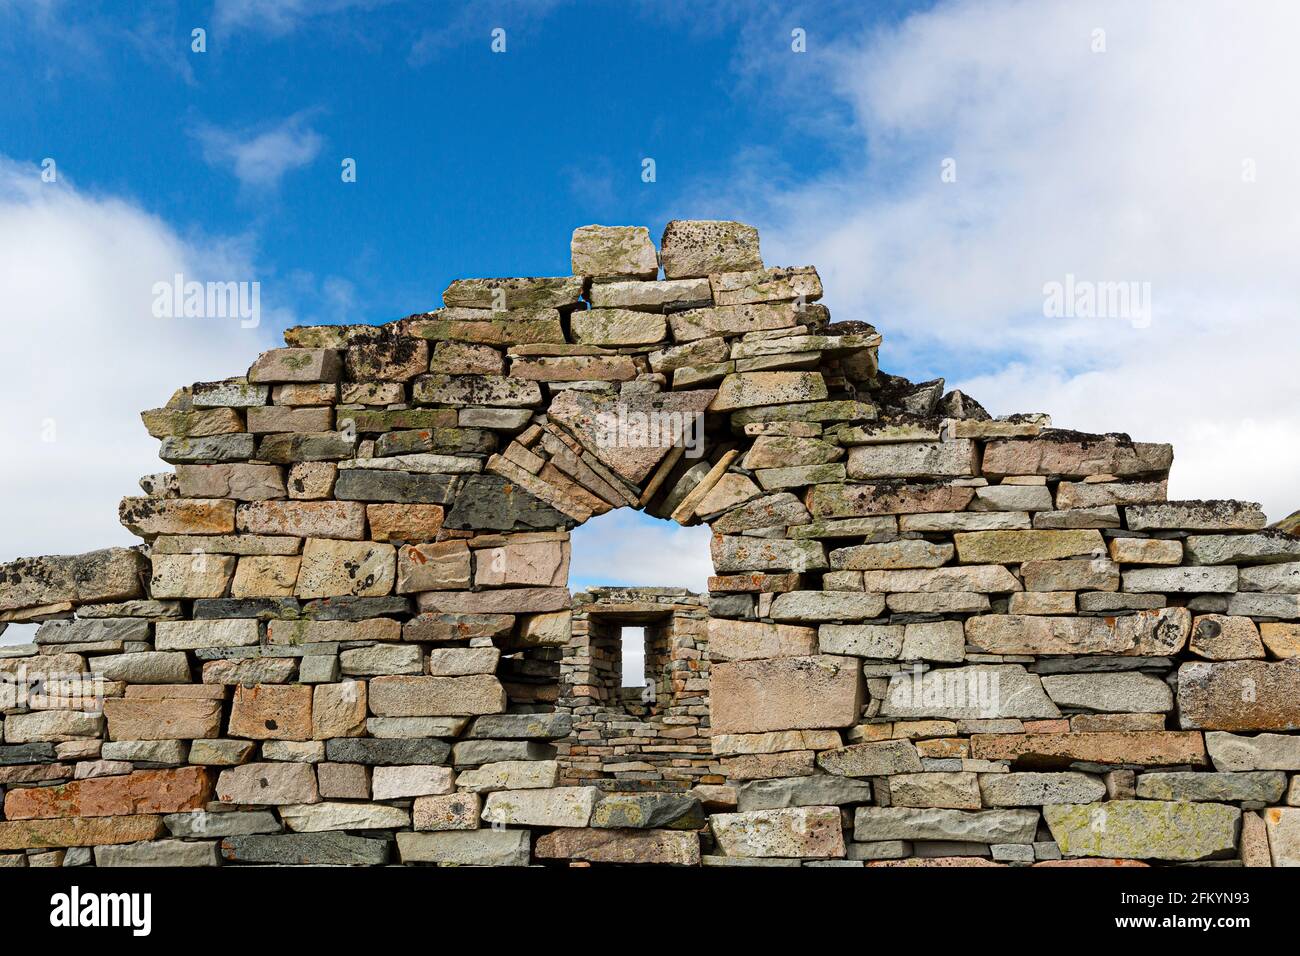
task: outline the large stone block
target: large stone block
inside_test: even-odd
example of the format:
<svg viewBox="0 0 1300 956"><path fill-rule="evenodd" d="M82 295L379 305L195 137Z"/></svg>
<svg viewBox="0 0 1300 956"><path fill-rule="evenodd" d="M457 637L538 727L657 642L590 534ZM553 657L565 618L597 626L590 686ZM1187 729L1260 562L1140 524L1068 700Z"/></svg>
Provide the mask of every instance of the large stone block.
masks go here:
<svg viewBox="0 0 1300 956"><path fill-rule="evenodd" d="M709 407L710 411L719 412L760 406L815 401L827 398L828 390L820 372L782 371L739 373L727 375L720 386L717 395Z"/></svg>
<svg viewBox="0 0 1300 956"><path fill-rule="evenodd" d="M260 535L280 535L303 538L337 538L349 540L359 540L365 537L365 505L360 502L322 501L270 501L240 505L237 512L237 524L242 533Z"/></svg>
<svg viewBox="0 0 1300 956"><path fill-rule="evenodd" d="M110 740L119 741L183 740L201 738L216 738L220 736L222 708L220 701L210 700L174 698L170 699L111 699L104 700L104 715L107 720Z"/></svg>
<svg viewBox="0 0 1300 956"><path fill-rule="evenodd" d="M764 268L760 254L758 230L740 222L700 220L673 220L667 224L661 240L660 249L665 279L689 278L729 272L747 272Z"/></svg>
<svg viewBox="0 0 1300 956"><path fill-rule="evenodd" d="M1132 713L1163 713L1173 709L1173 694L1166 682L1154 676L1135 672L1047 675L1042 678L1042 685L1051 699L1059 706L1105 712Z"/></svg>
<svg viewBox="0 0 1300 956"><path fill-rule="evenodd" d="M388 861L390 841L352 836L342 833L326 832L322 833L292 833L261 835L237 835L223 839L220 846L223 857L234 862L279 865L316 865L333 866L356 865L382 865Z"/></svg>
<svg viewBox="0 0 1300 956"><path fill-rule="evenodd" d="M263 740L296 740L303 741L312 739L312 687L305 685L286 685L263 684L250 687L236 686L229 722L229 732L232 737Z"/></svg>
<svg viewBox="0 0 1300 956"><path fill-rule="evenodd" d="M936 478L973 476L979 473L976 443L968 439L945 442L905 442L893 444L863 445L850 448L846 473L853 479L910 478Z"/></svg>
<svg viewBox="0 0 1300 956"><path fill-rule="evenodd" d="M708 624L708 647L711 659L715 661L742 660L813 655L817 653L817 633L813 628L711 618Z"/></svg>
<svg viewBox="0 0 1300 956"><path fill-rule="evenodd" d="M176 812L201 809L211 799L212 783L207 771L196 766L177 769L145 771L74 781L60 786L9 790L4 799L5 817L9 820L63 817L97 817Z"/></svg>
<svg viewBox="0 0 1300 956"><path fill-rule="evenodd" d="M396 574L395 546L384 543L341 541L310 537L305 543L295 593L299 598L318 598L348 595L355 596L381 596L392 592Z"/></svg>
<svg viewBox="0 0 1300 956"><path fill-rule="evenodd" d="M1097 436L1093 439L1078 441L1060 441L1054 437L993 441L984 446L983 473L989 477L1032 475L1075 478L1106 474L1118 476L1129 476L1166 471L1173 461L1173 450L1168 444L1135 443L1108 436ZM1058 502L1057 508L1090 506L1078 504L1065 505Z"/></svg>
<svg viewBox="0 0 1300 956"><path fill-rule="evenodd" d="M162 499L143 497L122 498L119 508L119 519L124 526L141 537L151 537L161 534L190 534L207 535L228 533L235 530L235 502L225 499Z"/></svg>
<svg viewBox="0 0 1300 956"><path fill-rule="evenodd" d="M824 569L828 566L823 545L818 541L801 541L715 534L711 540L711 553L715 569L718 574L761 571L786 571L803 572Z"/></svg>
<svg viewBox="0 0 1300 956"><path fill-rule="evenodd" d="M881 715L900 718L930 717L956 719L1049 719L1059 717L1060 711L1044 691L1039 677L1026 671L1023 665L1006 664L945 668L924 672L900 673L891 677L886 698L881 707Z"/></svg>
<svg viewBox="0 0 1300 956"><path fill-rule="evenodd" d="M554 827L587 827L601 791L595 787L556 787L558 788L514 791L496 791L489 794L483 808L482 819L494 824Z"/></svg>
<svg viewBox="0 0 1300 956"><path fill-rule="evenodd" d="M1262 661L1188 662L1179 667L1177 693L1181 727L1230 731L1287 731L1300 729L1300 659L1294 658L1274 663Z"/></svg>
<svg viewBox="0 0 1300 956"><path fill-rule="evenodd" d="M223 770L217 780L216 791L218 799L224 803L256 805L282 805L311 803L319 799L315 769L311 764L291 762L271 762L247 764Z"/></svg>
<svg viewBox="0 0 1300 956"><path fill-rule="evenodd" d="M436 863L446 865L491 866L528 866L530 859L530 835L528 830L485 829L457 831L408 833L397 833L397 845L402 862Z"/></svg>
<svg viewBox="0 0 1300 956"><path fill-rule="evenodd" d="M506 697L504 689L496 677L489 675L473 675L461 677L384 676L373 678L369 684L369 706L374 715L396 717L473 715L499 713L505 711Z"/></svg>
<svg viewBox="0 0 1300 956"><path fill-rule="evenodd" d="M856 722L862 701L862 684L859 663L856 658L820 655L714 664L711 673L712 723L715 733L748 733L778 730L846 727Z"/></svg>
<svg viewBox="0 0 1300 956"><path fill-rule="evenodd" d="M731 813L714 814L710 818L711 828L722 854L731 857L832 859L844 857L845 851L839 807L794 807Z"/></svg>
<svg viewBox="0 0 1300 956"><path fill-rule="evenodd" d="M951 809L888 807L860 807L855 811L853 835L854 841L867 842L894 840L922 840L993 844L1016 843L1032 843L1039 823L1038 811L1009 809L970 811Z"/></svg>
<svg viewBox="0 0 1300 956"><path fill-rule="evenodd" d="M976 759L1013 761L1024 766L1055 767L1076 762L1148 766L1205 765L1207 761L1205 743L1200 732L1158 731L1115 732L975 734L970 738L970 756Z"/></svg>
<svg viewBox="0 0 1300 956"><path fill-rule="evenodd" d="M699 837L696 833L662 829L626 830L570 829L554 830L537 838L536 854L539 859L565 859L600 863L698 866L700 861Z"/></svg>
<svg viewBox="0 0 1300 956"><path fill-rule="evenodd" d="M1066 857L1090 857L1192 861L1229 856L1235 851L1242 813L1238 808L1214 803L1143 800L1112 800L1100 803L1050 805L1043 807L1043 814L1054 839Z"/></svg>
<svg viewBox="0 0 1300 956"><path fill-rule="evenodd" d="M1107 549L1100 532L1094 529L1078 530L1018 530L956 533L954 538L959 561L971 564L1019 564L1027 561L1060 559L1083 555L1104 555Z"/></svg>
<svg viewBox="0 0 1300 956"><path fill-rule="evenodd" d="M0 851L125 844L156 839L165 835L163 817L155 814L97 817L78 817L0 822Z"/></svg>
<svg viewBox="0 0 1300 956"><path fill-rule="evenodd" d="M272 349L260 355L248 372L248 383L312 382L337 382L342 376L342 367L339 352L331 349L291 348Z"/></svg>
<svg viewBox="0 0 1300 956"><path fill-rule="evenodd" d="M969 644L988 653L1013 654L1119 654L1141 656L1161 656L1176 653L1185 646L1191 629L1191 613L1185 608L1164 608L1115 617L1080 617L1013 615L979 615L968 618L966 624L966 639Z"/></svg>

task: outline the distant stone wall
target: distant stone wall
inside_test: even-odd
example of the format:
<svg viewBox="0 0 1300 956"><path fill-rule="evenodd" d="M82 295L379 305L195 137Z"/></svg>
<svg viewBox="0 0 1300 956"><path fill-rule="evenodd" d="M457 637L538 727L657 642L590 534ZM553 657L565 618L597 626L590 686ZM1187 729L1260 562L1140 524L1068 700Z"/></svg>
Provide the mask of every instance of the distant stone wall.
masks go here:
<svg viewBox="0 0 1300 956"><path fill-rule="evenodd" d="M0 647L0 865L429 864L998 865L1197 863L1262 866L1300 863L1300 659L1300 541L1246 502L1166 502L1170 446L1053 429L1044 414L992 418L970 396L879 372L877 331L863 322L831 323L815 268L764 268L755 229L734 222L674 221L656 251L644 228L587 226L573 233L571 277L457 280L443 293L444 308L384 325L298 327L239 378L191 385L142 417L173 470L146 477L119 514L144 545L0 565L0 621L43 621L33 645ZM644 713L602 691L600 607L619 602L612 591L574 608L567 586L572 527L625 505L713 530L707 633L659 634L669 693ZM670 595L674 629L704 611L685 595ZM709 701L696 702L707 663Z"/></svg>
<svg viewBox="0 0 1300 956"><path fill-rule="evenodd" d="M562 783L593 784L609 791L638 792L685 792L697 784L720 785L725 782L710 748L706 600L682 588L595 588L574 596L572 636L561 657L561 685L557 709L574 715L570 737L559 744ZM645 628L646 686L623 688L619 648L620 631L623 626Z"/></svg>

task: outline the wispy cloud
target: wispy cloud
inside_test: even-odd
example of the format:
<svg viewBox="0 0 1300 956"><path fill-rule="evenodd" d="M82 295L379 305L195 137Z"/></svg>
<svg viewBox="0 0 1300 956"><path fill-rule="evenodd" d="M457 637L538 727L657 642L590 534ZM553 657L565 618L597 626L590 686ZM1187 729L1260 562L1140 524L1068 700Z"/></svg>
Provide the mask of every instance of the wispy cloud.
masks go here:
<svg viewBox="0 0 1300 956"><path fill-rule="evenodd" d="M389 4L394 0L216 0L213 7L213 24L220 32L249 31L276 37L282 37L309 23L322 21L340 14L371 11Z"/></svg>
<svg viewBox="0 0 1300 956"><path fill-rule="evenodd" d="M205 159L212 165L228 169L246 189L262 192L276 190L288 172L307 166L317 158L324 144L324 138L312 127L313 111L304 111L270 125L235 131L209 126L199 127L194 134L202 146Z"/></svg>
<svg viewBox="0 0 1300 956"><path fill-rule="evenodd" d="M573 532L569 583L572 590L605 585L684 587L700 592L707 591L707 578L713 573L710 555L710 533L707 526L682 527L674 522L656 519L642 513L624 508L593 518Z"/></svg>
<svg viewBox="0 0 1300 956"><path fill-rule="evenodd" d="M1300 65L1287 41L1300 30L1300 8L1288 3L1076 3L950 2L882 29L811 36L807 55L780 50L746 61L745 68L766 78L775 106L834 136L808 141L807 150L827 149L835 161L812 178L754 150L738 154L727 179L699 183L673 210L746 217L760 225L769 264L818 264L835 318L873 320L885 335L881 358L885 370L947 376L997 412L1044 410L1068 428L1129 431L1143 440L1173 440L1177 453L1170 494L1189 497L1243 497L1262 501L1273 518L1300 506L1300 382L1291 372L1300 362L1300 273L1294 267L1300 179L1292 173L1300 142L1290 91L1300 86ZM1087 281L1150 283L1150 325L1113 318L1049 318L1044 315L1045 286L1071 275ZM955 163L956 181L943 180L947 159Z"/></svg>

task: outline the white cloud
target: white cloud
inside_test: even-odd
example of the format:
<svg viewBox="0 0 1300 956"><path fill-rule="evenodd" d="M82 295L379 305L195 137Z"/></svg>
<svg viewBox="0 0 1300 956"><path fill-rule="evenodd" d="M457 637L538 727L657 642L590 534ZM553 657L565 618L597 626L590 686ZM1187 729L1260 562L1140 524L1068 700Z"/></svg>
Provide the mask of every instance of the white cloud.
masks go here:
<svg viewBox="0 0 1300 956"><path fill-rule="evenodd" d="M1300 29L1300 6L1278 2L1025 3L949 2L888 28L834 43L829 52L746 65L790 78L781 106L812 128L834 124L849 107L836 146L845 160L819 179L794 186L766 154L737 156L734 187L703 184L687 207L748 216L762 227L767 262L818 264L835 318L873 320L883 333L882 366L966 387L995 413L1043 409L1068 428L1129 431L1139 440L1174 440L1176 455L1170 495L1261 499L1273 519L1299 507L1300 385L1292 371L1300 361L1300 271L1295 266L1300 200L1300 127L1292 102L1300 71L1291 40ZM1043 285L1069 274L1085 280L1150 282L1153 309L1149 329L1118 320L1044 319ZM941 161L956 159L957 183L940 182ZM1091 52L1097 28L1105 30L1105 53ZM793 62L822 71L790 79ZM1242 180L1247 161L1254 162L1255 182Z"/></svg>
<svg viewBox="0 0 1300 956"><path fill-rule="evenodd" d="M591 519L573 532L569 585L574 591L596 586L643 586L684 587L700 593L707 590L707 578L713 573L709 547L711 534L705 525L683 527L674 522L658 519L624 507Z"/></svg>
<svg viewBox="0 0 1300 956"><path fill-rule="evenodd" d="M275 190L286 173L307 166L317 158L324 143L323 137L311 127L309 112L301 112L274 124L257 129L236 132L209 126L200 127L195 134L202 146L206 161L213 166L227 167L243 187L256 191Z"/></svg>
<svg viewBox="0 0 1300 956"><path fill-rule="evenodd" d="M320 19L352 11L365 12L385 5L392 0L216 0L213 9L213 23L217 28L228 31L245 30L263 33L275 37L287 35L313 19Z"/></svg>
<svg viewBox="0 0 1300 956"><path fill-rule="evenodd" d="M178 386L241 374L270 342L272 330L288 320L263 306L261 327L242 329L237 319L162 319L153 317L153 284L183 274L187 280L258 281L246 248L235 242L187 241L166 223L127 201L85 194L66 182L42 183L38 168L0 157L0 286L6 294L3 312L4 374L0 376L0 441L6 467L0 469L0 562L26 555L81 552L100 547L140 543L116 521L119 498L139 493L138 476L171 468L157 458L158 442L145 431L138 412L163 405Z"/></svg>

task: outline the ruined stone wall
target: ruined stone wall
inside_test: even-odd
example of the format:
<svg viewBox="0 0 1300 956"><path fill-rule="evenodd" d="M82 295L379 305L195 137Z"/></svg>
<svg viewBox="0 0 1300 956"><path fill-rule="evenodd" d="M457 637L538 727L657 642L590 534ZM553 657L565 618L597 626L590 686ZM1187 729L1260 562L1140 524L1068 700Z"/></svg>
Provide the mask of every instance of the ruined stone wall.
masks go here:
<svg viewBox="0 0 1300 956"><path fill-rule="evenodd" d="M1300 690L1300 543L1246 502L1166 502L1170 447L1054 429L1042 414L993 419L969 396L878 372L876 330L861 322L831 323L814 268L765 269L754 229L734 223L674 221L656 251L645 229L586 226L572 237L573 277L457 280L438 309L381 326L298 327L239 378L187 387L142 418L174 470L147 477L120 515L143 545L0 565L0 621L43 621L34 644L0 648L0 864L504 864L590 862L819 865L1133 863L1296 864ZM573 734L604 733L578 703L568 573L570 528L624 505L713 529L708 626L709 722L690 725L724 780L703 775L685 791L615 792L616 763L602 762L601 785L561 785L577 765Z"/></svg>

